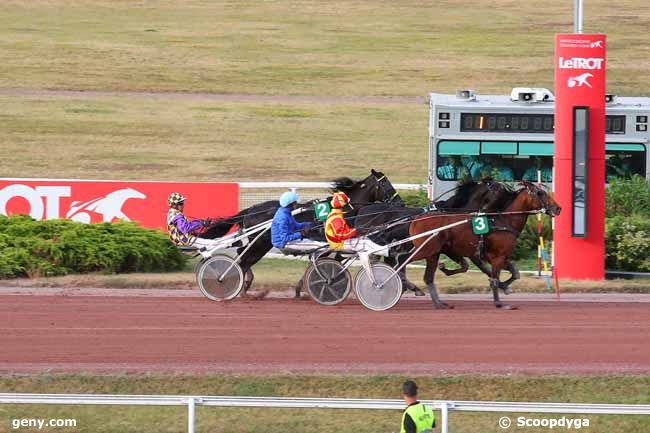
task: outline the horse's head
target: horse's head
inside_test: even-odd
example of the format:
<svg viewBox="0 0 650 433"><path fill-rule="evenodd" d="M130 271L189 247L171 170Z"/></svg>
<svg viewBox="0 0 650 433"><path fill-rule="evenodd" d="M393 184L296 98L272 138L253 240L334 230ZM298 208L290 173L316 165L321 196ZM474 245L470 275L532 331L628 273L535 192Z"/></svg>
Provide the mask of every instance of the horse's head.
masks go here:
<svg viewBox="0 0 650 433"><path fill-rule="evenodd" d="M467 206L468 209L479 209L483 211L492 212L499 211L503 209L513 194L510 188L504 184L495 180L490 177L484 177L477 185L469 198Z"/></svg>
<svg viewBox="0 0 650 433"><path fill-rule="evenodd" d="M360 181L355 181L345 177L333 180L333 191L341 191L347 194L352 204L365 204L377 202L382 202L394 205L403 205L404 203L388 178L382 173L371 169L371 174L366 178Z"/></svg>
<svg viewBox="0 0 650 433"><path fill-rule="evenodd" d="M522 181L519 185L523 187L519 194L527 194L524 199L524 202L527 208L531 210L537 210L544 209L549 216L558 216L561 211L561 207L547 191L528 181Z"/></svg>
<svg viewBox="0 0 650 433"><path fill-rule="evenodd" d="M405 204L392 184L386 175L371 168L371 175L365 179L365 182L369 183L370 188L374 190L375 200L376 201L382 202L393 205L403 205Z"/></svg>

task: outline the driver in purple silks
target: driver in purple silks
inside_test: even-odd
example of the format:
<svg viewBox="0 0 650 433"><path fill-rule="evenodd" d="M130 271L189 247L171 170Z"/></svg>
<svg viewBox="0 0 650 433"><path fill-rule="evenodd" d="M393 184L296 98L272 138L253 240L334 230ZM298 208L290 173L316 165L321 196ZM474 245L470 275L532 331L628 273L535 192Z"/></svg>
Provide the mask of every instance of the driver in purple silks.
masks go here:
<svg viewBox="0 0 650 433"><path fill-rule="evenodd" d="M168 199L169 208L167 216L167 227L170 239L176 246L191 246L200 247L208 246L213 242L209 239L204 239L199 236L214 222L210 219L200 219L189 221L183 213L185 201L185 197L178 193L171 193Z"/></svg>

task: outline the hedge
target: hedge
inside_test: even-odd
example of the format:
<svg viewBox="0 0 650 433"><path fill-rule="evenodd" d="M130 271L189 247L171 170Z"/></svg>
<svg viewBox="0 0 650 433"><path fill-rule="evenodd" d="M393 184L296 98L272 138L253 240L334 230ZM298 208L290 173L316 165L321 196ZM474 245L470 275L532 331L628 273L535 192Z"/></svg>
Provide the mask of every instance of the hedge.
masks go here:
<svg viewBox="0 0 650 433"><path fill-rule="evenodd" d="M182 269L187 258L173 246L165 234L157 230L144 229L133 223L122 222L87 225L66 220L56 220L36 221L27 216L0 216L0 278L47 276L63 275L73 273L103 272L108 273L173 271Z"/></svg>
<svg viewBox="0 0 650 433"><path fill-rule="evenodd" d="M650 272L650 219L644 216L618 216L606 219L606 268L615 270L624 271Z"/></svg>

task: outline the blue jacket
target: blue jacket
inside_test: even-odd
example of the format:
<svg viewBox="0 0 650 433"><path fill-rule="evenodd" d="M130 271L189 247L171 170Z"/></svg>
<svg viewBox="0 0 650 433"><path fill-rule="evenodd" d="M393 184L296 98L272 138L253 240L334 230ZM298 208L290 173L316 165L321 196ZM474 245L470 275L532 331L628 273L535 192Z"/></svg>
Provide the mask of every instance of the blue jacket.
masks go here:
<svg viewBox="0 0 650 433"><path fill-rule="evenodd" d="M291 209L284 207L280 207L276 212L272 221L271 231L272 243L276 248L284 248L287 243L294 240L298 240L302 238L300 231L305 228L309 228L312 224L308 223L298 223L291 213Z"/></svg>

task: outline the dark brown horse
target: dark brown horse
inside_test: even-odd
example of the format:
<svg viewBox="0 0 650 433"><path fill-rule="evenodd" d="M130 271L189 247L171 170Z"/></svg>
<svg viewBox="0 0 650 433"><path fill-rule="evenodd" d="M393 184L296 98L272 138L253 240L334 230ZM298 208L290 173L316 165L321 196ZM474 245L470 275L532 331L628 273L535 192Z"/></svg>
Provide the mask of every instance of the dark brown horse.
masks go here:
<svg viewBox="0 0 650 433"><path fill-rule="evenodd" d="M561 208L548 193L529 182L521 182L522 187L514 196L511 203L505 206L503 214L494 218L493 230L485 236L485 260L491 265L490 286L493 292L494 302L497 308L513 308L499 301L499 274L507 265L509 258L514 250L518 234L523 230L529 215L535 211L544 209L551 216L559 215ZM422 246L421 250L410 260L426 259L427 264L424 276L424 281L430 291L430 296L436 308L445 308L449 306L440 301L434 282L435 273L440 254L458 257L473 257L479 246L479 236L473 233L470 223L468 222L442 231L432 237L425 236L413 241L416 248ZM413 221L409 227L409 235L413 236L454 223L470 219L469 215L454 215L428 214Z"/></svg>
<svg viewBox="0 0 650 433"><path fill-rule="evenodd" d="M332 191L344 191L350 198L351 202L358 206L376 202L383 202L397 205L404 204L388 178L381 172L371 169L370 175L361 180L353 180L346 177L338 178L332 181ZM238 225L243 230L272 219L279 206L278 200L271 200L252 206L229 218L215 221L214 226L210 228L209 234L202 237L212 238L221 236L234 225ZM254 280L254 276L251 268L273 248L270 229L262 234L247 252L240 257L239 263L245 275L245 283L241 296L245 297ZM303 211L294 217L300 222L312 222L317 223L313 209L313 204L309 203L304 206ZM322 230L312 230L309 237L325 241L323 236ZM301 281L295 287L296 297L300 298ZM249 241L253 241L258 234L250 236ZM245 247L239 247L237 253L242 253Z"/></svg>

